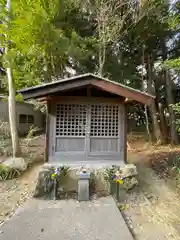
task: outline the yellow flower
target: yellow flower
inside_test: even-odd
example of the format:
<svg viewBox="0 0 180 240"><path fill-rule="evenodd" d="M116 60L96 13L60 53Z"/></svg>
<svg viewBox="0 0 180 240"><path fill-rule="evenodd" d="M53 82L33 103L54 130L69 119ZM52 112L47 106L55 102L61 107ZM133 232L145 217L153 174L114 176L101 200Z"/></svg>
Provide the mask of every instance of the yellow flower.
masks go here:
<svg viewBox="0 0 180 240"><path fill-rule="evenodd" d="M122 185L123 183L124 182L120 179L119 179L117 180L116 181L116 182Z"/></svg>
<svg viewBox="0 0 180 240"><path fill-rule="evenodd" d="M56 173L54 173L50 176L53 178L57 177L56 176Z"/></svg>

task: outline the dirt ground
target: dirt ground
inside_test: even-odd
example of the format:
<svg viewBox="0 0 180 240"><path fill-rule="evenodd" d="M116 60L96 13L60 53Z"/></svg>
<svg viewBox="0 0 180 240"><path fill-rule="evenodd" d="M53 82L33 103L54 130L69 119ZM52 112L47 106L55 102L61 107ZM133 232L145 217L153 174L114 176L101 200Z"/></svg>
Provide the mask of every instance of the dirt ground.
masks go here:
<svg viewBox="0 0 180 240"><path fill-rule="evenodd" d="M124 208L123 212L127 221L127 222L135 236L135 239L142 240L148 240L155 239L153 240L176 239L180 240L180 196L176 190L171 187L164 179L160 179L152 170L152 169L144 167L140 165L138 168L140 186L135 190L127 195L126 200L122 203L124 204Z"/></svg>
<svg viewBox="0 0 180 240"><path fill-rule="evenodd" d="M41 167L42 163L38 163L33 166L33 167L23 174L20 178L11 180L4 181L0 182L0 223L2 223L5 219L10 217L19 206L30 197L31 197L32 193L35 188L36 181L40 167Z"/></svg>
<svg viewBox="0 0 180 240"><path fill-rule="evenodd" d="M162 240L166 239L173 240L171 239L180 240L180 192L175 183L174 177L167 177L167 173L161 165L164 165L164 161L175 155L180 154L180 148L172 148L168 146L159 147L151 146L142 141L130 142L128 157L129 162L136 163L139 175L139 186L133 191L128 193L125 200L122 201L123 210L122 211L127 222L137 240ZM35 181L42 163L38 163L32 167L19 178L19 179L0 182L0 223L13 214L15 209L31 196L35 186ZM32 145L34 152L40 151L39 146L43 149L43 139L39 140L36 140Z"/></svg>
<svg viewBox="0 0 180 240"><path fill-rule="evenodd" d="M27 160L30 165L31 165L23 175L17 179L2 181L0 181L0 224L6 219L10 217L14 212L27 198L31 197L32 193L35 188L36 181L40 168L43 163L42 160L43 160L44 144L44 136L42 135L38 137L37 137L24 141L21 142L21 144L22 150L26 160ZM3 162L5 158L2 155L0 158L0 162Z"/></svg>
<svg viewBox="0 0 180 240"><path fill-rule="evenodd" d="M180 190L177 186L175 176L169 176L166 169L165 163L174 156L180 154L180 148L175 148L173 149L169 146L158 147L152 146L142 143L133 143L129 145L131 148L129 151L129 162L137 164L139 182L139 186L133 191L126 195L125 199L123 199L121 208L125 218L134 235L135 239L140 240L159 240L170 239L180 240ZM138 148L137 144L141 147Z"/></svg>

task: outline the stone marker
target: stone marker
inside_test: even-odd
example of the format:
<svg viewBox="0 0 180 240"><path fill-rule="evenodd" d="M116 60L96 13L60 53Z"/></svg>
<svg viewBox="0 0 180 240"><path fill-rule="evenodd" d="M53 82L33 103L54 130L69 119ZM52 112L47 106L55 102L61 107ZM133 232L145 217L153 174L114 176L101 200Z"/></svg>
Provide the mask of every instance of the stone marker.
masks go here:
<svg viewBox="0 0 180 240"><path fill-rule="evenodd" d="M35 190L33 196L34 197L42 197L46 196L51 197L51 192L53 188L53 181L51 177L51 176L53 172L53 170L48 169L44 169L44 167L39 173L39 174Z"/></svg>
<svg viewBox="0 0 180 240"><path fill-rule="evenodd" d="M86 169L84 169L80 172L79 176L78 185L78 201L88 201L89 199L89 183L90 173L87 172Z"/></svg>

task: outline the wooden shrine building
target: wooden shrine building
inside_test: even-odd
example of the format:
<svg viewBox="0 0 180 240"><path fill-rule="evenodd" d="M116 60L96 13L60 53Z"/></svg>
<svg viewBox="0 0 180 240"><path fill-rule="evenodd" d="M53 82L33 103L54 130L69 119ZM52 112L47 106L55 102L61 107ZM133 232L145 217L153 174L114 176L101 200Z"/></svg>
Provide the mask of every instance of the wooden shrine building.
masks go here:
<svg viewBox="0 0 180 240"><path fill-rule="evenodd" d="M139 102L144 104L149 105L154 101L154 97L148 94L131 88L90 73L65 79L50 83L20 90L20 92L25 100L30 99L42 99L46 101L47 105L46 150L46 160L50 162L54 162L58 163L68 161L94 161L107 160L116 161L126 162L127 152L126 112L126 105L127 99Z"/></svg>

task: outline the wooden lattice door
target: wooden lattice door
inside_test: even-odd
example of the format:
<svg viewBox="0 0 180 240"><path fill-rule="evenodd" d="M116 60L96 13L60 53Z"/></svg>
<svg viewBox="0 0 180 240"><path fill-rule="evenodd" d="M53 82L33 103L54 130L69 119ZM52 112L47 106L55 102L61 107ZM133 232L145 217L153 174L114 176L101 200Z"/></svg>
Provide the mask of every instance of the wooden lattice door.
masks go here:
<svg viewBox="0 0 180 240"><path fill-rule="evenodd" d="M119 105L117 104L92 104L90 108L91 115L90 120L91 118L90 127L90 146L89 150L91 155L91 153L98 154L103 154L107 155L109 154L118 153L119 151L119 139L120 131L119 126L120 120Z"/></svg>
<svg viewBox="0 0 180 240"><path fill-rule="evenodd" d="M77 153L84 154L85 152L85 139L86 135L87 115L87 105L85 104L57 104L56 107L56 138L55 149L55 153L60 153L71 154Z"/></svg>
<svg viewBox="0 0 180 240"><path fill-rule="evenodd" d="M120 152L120 113L119 111L120 109L118 104L104 104L106 103L98 104L94 104L90 103L84 104L77 104L61 103L56 105L56 109L55 148L55 155L59 154L66 157L70 155L77 159L81 156L85 159L87 157L93 155L112 155L116 154Z"/></svg>

